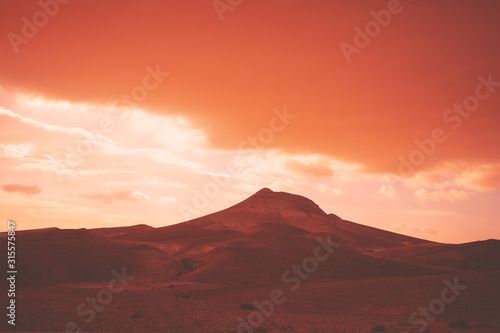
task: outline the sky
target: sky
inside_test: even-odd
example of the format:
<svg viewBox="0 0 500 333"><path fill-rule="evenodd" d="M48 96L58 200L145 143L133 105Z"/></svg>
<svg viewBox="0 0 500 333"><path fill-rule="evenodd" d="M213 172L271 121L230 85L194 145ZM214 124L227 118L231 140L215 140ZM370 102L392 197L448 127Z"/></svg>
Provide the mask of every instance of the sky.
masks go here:
<svg viewBox="0 0 500 333"><path fill-rule="evenodd" d="M184 1L71 1L65 0L17 1L0 1L0 221L0 231L6 231L8 218L17 221L17 230L52 227L89 228L145 224L159 227L202 216L238 203L263 187L299 194L310 198L326 211L351 221L430 240L453 243L500 238L500 61L500 4L495 0L309 1L289 0L250 1L246 0Z"/></svg>

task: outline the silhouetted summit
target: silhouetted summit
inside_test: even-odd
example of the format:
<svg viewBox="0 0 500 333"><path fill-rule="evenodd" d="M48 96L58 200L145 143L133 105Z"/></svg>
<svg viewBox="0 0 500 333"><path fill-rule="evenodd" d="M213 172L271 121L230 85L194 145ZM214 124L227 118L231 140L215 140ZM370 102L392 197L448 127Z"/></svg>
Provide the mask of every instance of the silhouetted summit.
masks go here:
<svg viewBox="0 0 500 333"><path fill-rule="evenodd" d="M316 217L326 217L327 215L318 205L311 200L305 197L285 192L275 192L267 188L263 188L245 200L225 210L226 212L267 215L270 217L289 217L293 216L297 217L301 216Z"/></svg>

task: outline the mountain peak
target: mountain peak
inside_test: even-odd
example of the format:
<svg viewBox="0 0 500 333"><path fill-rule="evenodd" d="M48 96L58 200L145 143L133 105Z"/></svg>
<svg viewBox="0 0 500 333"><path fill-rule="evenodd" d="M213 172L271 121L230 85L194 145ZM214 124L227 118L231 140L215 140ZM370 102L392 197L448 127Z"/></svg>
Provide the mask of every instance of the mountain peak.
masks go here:
<svg viewBox="0 0 500 333"><path fill-rule="evenodd" d="M275 192L268 188L263 188L246 199L224 210L202 217L189 221L191 225L214 230L223 230L228 229L237 230L241 230L252 226L264 224L279 224L302 228L318 220L326 219L330 219L326 213L315 203L311 200L305 197L285 192Z"/></svg>
<svg viewBox="0 0 500 333"><path fill-rule="evenodd" d="M248 213L257 213L272 216L279 216L283 217L292 215L295 216L301 215L310 217L314 215L323 217L327 215L318 205L308 198L286 192L275 192L268 188L263 188L245 200L227 209L234 212L236 211Z"/></svg>
<svg viewBox="0 0 500 333"><path fill-rule="evenodd" d="M261 195L270 193L274 193L275 192L270 189L266 187L265 187L261 189L254 194L255 195Z"/></svg>

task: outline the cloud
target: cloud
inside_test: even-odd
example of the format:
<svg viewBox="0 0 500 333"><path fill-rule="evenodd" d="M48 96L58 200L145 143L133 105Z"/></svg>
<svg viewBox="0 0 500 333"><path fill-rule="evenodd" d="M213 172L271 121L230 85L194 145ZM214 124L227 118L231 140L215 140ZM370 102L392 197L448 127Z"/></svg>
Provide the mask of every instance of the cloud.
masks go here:
<svg viewBox="0 0 500 333"><path fill-rule="evenodd" d="M165 203L176 203L178 201L176 197L172 196L162 196L158 198L157 201Z"/></svg>
<svg viewBox="0 0 500 333"><path fill-rule="evenodd" d="M383 184L380 188L375 194L377 196L383 198L393 199L396 198L397 194L396 190L397 189L392 186L387 184Z"/></svg>
<svg viewBox="0 0 500 333"><path fill-rule="evenodd" d="M188 121L180 117L168 117L140 112L130 112L129 123L134 128L134 132L141 133L138 135L150 137L152 142L175 151L183 151L199 149L203 146L206 140L206 136L204 132L198 129L194 129Z"/></svg>
<svg viewBox="0 0 500 333"><path fill-rule="evenodd" d="M156 66L156 59L168 59L168 63L160 64L161 70L180 74L166 79L140 104L143 109L166 115L181 115L206 129L207 139L214 148L235 149L243 137L268 124L271 101L285 101L297 118L270 145L287 153L316 153L364 165L368 170L397 172L399 155L407 156L418 147L413 143L435 126L451 127L439 118L445 110L474 92L477 76L488 70L498 82L500 48L488 41L497 39L500 28L496 1L485 1L480 14L469 16L475 5L472 1L458 7L453 0L443 0L439 6L423 2L411 9L415 15L424 15L430 24L416 31L411 20L402 21L392 36L404 42L390 45L394 51L390 62L385 61L387 42L373 43L368 63L362 53L354 59L359 66L349 66L337 45L342 41L352 43L352 27L360 23L358 18L373 9L373 2L365 1L352 7L347 2L321 1L312 6L299 6L300 10L287 10L285 15L279 1L266 4L266 18L260 17L258 10L240 10L237 15L243 21L232 29L219 29L220 22L212 6L199 6L188 1L169 2L147 1L147 7L135 2L112 1L80 2L78 11L65 7L66 20L45 26L34 42L19 46L20 54L15 53L8 38L1 38L2 59L0 67L2 85L39 93L56 100L101 104L109 103L141 83L147 65ZM432 168L435 163L465 156L473 160L500 161L499 146L490 144L500 140L498 125L500 114L496 110L499 91L469 118L470 127L462 126L458 135L439 146L439 153L419 169ZM27 14L23 2L2 1L0 5L2 27L19 27L19 18ZM89 13L113 12L118 3L122 10L111 16L94 15L95 25L120 27L99 36L90 34L86 21ZM333 41L331 29L324 29L332 20L338 23L338 33ZM102 51L91 55L91 61L84 61L89 55L82 51L81 45ZM471 18L460 22L464 33L456 30L458 17ZM142 52L129 52L129 45L141 45ZM275 38L259 38L263 33L271 30ZM434 33L437 25L448 38L443 42L442 35ZM456 74L452 81L448 75L435 75L439 71ZM228 45L223 43L235 35L241 37ZM299 19L315 24L294 25ZM129 43L113 43L126 36ZM443 18L443 8L454 13ZM442 55L437 59L433 52L441 49ZM259 18L259 27L249 26ZM68 84L68 74L77 79ZM193 49L204 57L193 57ZM155 23L161 20L166 23L160 27ZM465 50L462 45L477 45ZM276 40L281 41L279 50L275 45ZM191 47L183 47L187 39ZM428 48L418 47L425 42ZM222 53L219 45L226 45Z"/></svg>
<svg viewBox="0 0 500 333"><path fill-rule="evenodd" d="M460 200L468 200L468 195L466 191L454 189L442 190L428 190L424 188L420 188L414 192L414 196L420 201L439 201L444 200L450 202L454 202Z"/></svg>
<svg viewBox="0 0 500 333"><path fill-rule="evenodd" d="M297 160L285 161L284 168L289 170L295 173L301 174L309 178L325 178L333 176L334 172L329 166L325 166L321 161L315 161L312 163L307 163Z"/></svg>
<svg viewBox="0 0 500 333"><path fill-rule="evenodd" d="M4 192L13 193L18 193L26 195L36 195L40 193L41 193L42 189L41 189L36 185L30 186L18 184L6 184L1 187L1 188Z"/></svg>
<svg viewBox="0 0 500 333"><path fill-rule="evenodd" d="M315 189L322 193L326 193L329 189L330 188L329 185L325 184L319 184L315 186Z"/></svg>
<svg viewBox="0 0 500 333"><path fill-rule="evenodd" d="M321 183L321 184L316 185L314 188L320 192L324 194L326 193L330 193L335 195L339 195L345 193L343 189L331 187L329 185Z"/></svg>
<svg viewBox="0 0 500 333"><path fill-rule="evenodd" d="M419 234L434 235L439 234L437 230L431 227L426 226L422 226L408 225L404 223L399 223L389 227L389 229L395 231L393 232L402 233L408 233Z"/></svg>
<svg viewBox="0 0 500 333"><path fill-rule="evenodd" d="M454 215L454 213L446 211L438 210L411 210L413 211L409 211L409 214L413 215L417 215L436 216L442 216L440 217L450 216Z"/></svg>
<svg viewBox="0 0 500 333"><path fill-rule="evenodd" d="M295 191L298 187L317 183L325 185L314 188L320 192L325 194L328 189L324 186L329 186L329 188L340 187L345 183L353 182L360 178L360 170L359 165L355 164L344 163L334 159L319 155L298 155L284 154L277 150L255 150L252 154L244 155L236 155L235 159L243 165L242 170L239 174L235 175L238 179L247 183L252 183L251 188L258 188L257 182L262 186L270 186L274 183L277 187L273 187L273 189L285 191ZM238 150L233 152L238 154ZM338 189L335 194L339 193Z"/></svg>
<svg viewBox="0 0 500 333"><path fill-rule="evenodd" d="M0 157L3 157L15 159L21 159L29 155L32 149L32 145L30 144L18 145L8 145L1 143L0 144Z"/></svg>
<svg viewBox="0 0 500 333"><path fill-rule="evenodd" d="M82 128L76 127L67 127L56 125L51 124L36 120L30 117L26 117L22 115L16 113L8 109L0 107L0 115L4 115L18 120L23 123L30 125L36 128L40 128L46 131L51 132L57 132L65 134L78 135L82 137L88 138L92 138L96 135ZM109 142L113 142L105 137L99 139L101 140L105 140Z"/></svg>
<svg viewBox="0 0 500 333"><path fill-rule="evenodd" d="M111 204L115 201L130 201L147 200L151 197L137 190L132 191L130 190L124 190L126 191L121 191L108 194L101 193L93 194L81 194L78 196L85 199L94 200L98 200L105 204Z"/></svg>
<svg viewBox="0 0 500 333"><path fill-rule="evenodd" d="M500 163L474 163L463 161L453 161L442 163L434 168L417 173L414 178L408 180L408 185L415 188L424 187L438 189L448 189L458 187L477 192L482 192L500 189Z"/></svg>
<svg viewBox="0 0 500 333"><path fill-rule="evenodd" d="M497 190L500 189L500 164L481 164L477 165L468 165L457 173L457 181L456 181L459 185L479 191Z"/></svg>
<svg viewBox="0 0 500 333"><path fill-rule="evenodd" d="M335 195L340 195L346 192L339 188L333 188L330 190L330 194L331 193Z"/></svg>
<svg viewBox="0 0 500 333"><path fill-rule="evenodd" d="M150 198L151 197L137 190L135 190L131 193L131 197L137 200L149 200Z"/></svg>

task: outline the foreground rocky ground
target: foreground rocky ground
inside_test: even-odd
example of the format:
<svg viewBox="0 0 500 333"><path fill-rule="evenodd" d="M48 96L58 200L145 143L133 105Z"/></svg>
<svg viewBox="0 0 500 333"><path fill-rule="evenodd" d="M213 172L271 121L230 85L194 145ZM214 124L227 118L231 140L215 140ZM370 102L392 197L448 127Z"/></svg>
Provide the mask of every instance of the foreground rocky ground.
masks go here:
<svg viewBox="0 0 500 333"><path fill-rule="evenodd" d="M453 281L454 275L436 275L434 276L386 278L350 281L319 281L305 282L295 291L284 285L228 285L138 280L133 280L105 306L87 323L88 315L82 316L77 314L77 307L89 297L95 297L99 291L108 287L106 283L96 284L69 284L56 287L52 286L21 289L18 296L19 308L17 330L34 331L64 331L67 322L75 322L82 331L143 332L233 332L237 330L239 316L247 321L253 310L238 308L242 305L269 300L271 291L278 288L282 289L286 300L281 304L275 305L274 310L254 332L369 332L378 325L385 327L387 332L417 332L421 325L411 328L408 321L410 315L421 307L429 307L430 302L439 298L446 279ZM458 277L467 288L453 303L447 304L442 314L436 316L435 322L428 322L429 332L458 332L447 327L452 322L464 320L474 327L481 323L491 326L482 328L475 327L459 332L500 332L500 322L498 311L500 304L500 273L481 274L465 273Z"/></svg>

